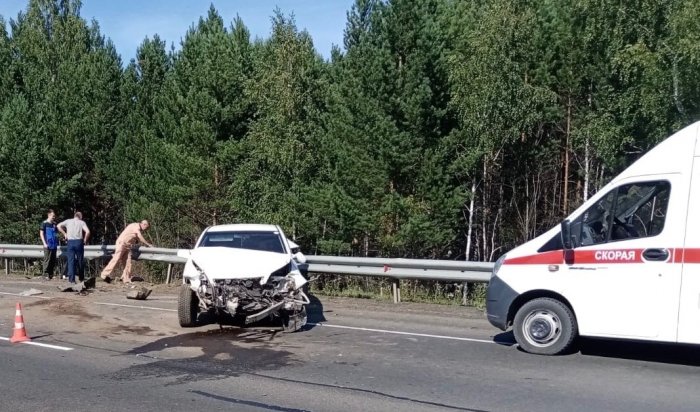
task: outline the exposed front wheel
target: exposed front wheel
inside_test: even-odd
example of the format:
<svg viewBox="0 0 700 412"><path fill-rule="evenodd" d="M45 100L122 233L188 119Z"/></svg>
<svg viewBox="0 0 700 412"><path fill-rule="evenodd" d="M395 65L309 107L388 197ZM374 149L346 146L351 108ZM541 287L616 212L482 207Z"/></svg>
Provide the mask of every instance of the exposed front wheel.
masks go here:
<svg viewBox="0 0 700 412"><path fill-rule="evenodd" d="M558 355L569 349L578 334L576 320L568 306L553 298L538 298L528 302L519 309L515 316L513 330L516 340L522 349L529 353L545 355Z"/></svg>
<svg viewBox="0 0 700 412"><path fill-rule="evenodd" d="M189 285L186 284L181 287L178 300L178 313L179 323L181 327L192 327L196 326L199 309L198 304L198 296L190 289Z"/></svg>

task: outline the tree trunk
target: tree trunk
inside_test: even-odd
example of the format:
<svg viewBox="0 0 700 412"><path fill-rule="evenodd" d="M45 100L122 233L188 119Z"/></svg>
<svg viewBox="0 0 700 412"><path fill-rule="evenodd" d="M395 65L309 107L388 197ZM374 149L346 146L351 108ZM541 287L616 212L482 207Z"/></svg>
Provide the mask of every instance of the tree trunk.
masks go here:
<svg viewBox="0 0 700 412"><path fill-rule="evenodd" d="M677 109L680 114L685 118L686 112L685 114L685 109L682 104L680 96L680 88L679 86L677 57L674 55L672 66L673 88L673 99Z"/></svg>
<svg viewBox="0 0 700 412"><path fill-rule="evenodd" d="M568 215L568 191L569 169L569 164L570 138L571 116L571 98L569 95L567 102L567 112L565 142L564 156L563 197L563 209L564 215Z"/></svg>
<svg viewBox="0 0 700 412"><path fill-rule="evenodd" d="M588 134L586 134L584 150L584 173L583 196L583 202L588 200L590 180L590 161L591 163L590 154L590 139Z"/></svg>
<svg viewBox="0 0 700 412"><path fill-rule="evenodd" d="M471 190L471 196L469 210L468 226L466 243L465 252L465 260L468 261L471 259L471 253L472 239L473 225L475 213L474 205L475 207L476 187L476 177L473 177L472 181Z"/></svg>
<svg viewBox="0 0 700 412"><path fill-rule="evenodd" d="M525 211L523 227L524 231L523 241L527 241L529 235L530 225L530 195L531 197L529 181L527 178L527 173L526 171L525 186Z"/></svg>
<svg viewBox="0 0 700 412"><path fill-rule="evenodd" d="M219 194L220 178L219 174L218 165L217 166L215 163L213 172L214 188L215 188L214 193L215 191L214 196L217 196ZM216 205L214 205L212 216L212 223L213 225L217 225L218 219L218 211Z"/></svg>
<svg viewBox="0 0 700 412"><path fill-rule="evenodd" d="M500 218L503 212L504 206L504 185L502 181L498 182L498 206L491 233L491 250L489 256L489 261L493 261L495 257L496 253L502 246L496 247L496 237L497 237ZM504 154L501 152L501 161L498 167L501 168L503 164L503 158Z"/></svg>
<svg viewBox="0 0 700 412"><path fill-rule="evenodd" d="M487 192L490 190L490 183L488 179L487 168L487 157L485 155L483 165L483 176L482 199L482 225L481 229L482 233L482 257L488 256L487 245L488 245L487 238L487 229L488 227L487 222L489 214L489 209Z"/></svg>

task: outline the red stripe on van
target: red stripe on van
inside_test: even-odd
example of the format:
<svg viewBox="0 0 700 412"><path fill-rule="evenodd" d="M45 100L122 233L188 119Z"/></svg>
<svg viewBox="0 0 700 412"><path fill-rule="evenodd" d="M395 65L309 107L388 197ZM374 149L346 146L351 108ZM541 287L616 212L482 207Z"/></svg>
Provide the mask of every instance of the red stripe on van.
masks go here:
<svg viewBox="0 0 700 412"><path fill-rule="evenodd" d="M517 257L505 260L503 264L515 264L519 265L528 264L563 264L563 253L560 249L556 251L550 251L527 256Z"/></svg>
<svg viewBox="0 0 700 412"><path fill-rule="evenodd" d="M572 264L601 264L636 263L642 263L642 255L643 249L602 249L598 250L593 250L575 251L574 258Z"/></svg>
<svg viewBox="0 0 700 412"><path fill-rule="evenodd" d="M700 249L696 248L686 248L684 249L678 249L678 251L682 251L681 256L679 256L678 262L691 263L700 263Z"/></svg>
<svg viewBox="0 0 700 412"><path fill-rule="evenodd" d="M670 263L682 263L683 260L684 250L683 248L677 248L675 249L670 249L671 255L672 253L672 257L669 262Z"/></svg>
<svg viewBox="0 0 700 412"><path fill-rule="evenodd" d="M574 251L573 261L565 263L572 264L606 264L629 263L643 263L642 254L645 249L602 249L600 250L582 250ZM506 259L504 264L522 265L545 264L564 264L563 251L557 250L531 255ZM667 263L681 263L696 264L700 263L700 248L673 248L669 250L671 257Z"/></svg>
<svg viewBox="0 0 700 412"><path fill-rule="evenodd" d="M596 250L575 250L571 261L565 262L568 264L612 264L635 263L643 263L642 254L644 249L600 249ZM539 264L564 264L564 252L560 250L556 251L551 251L527 256L517 257L505 260L504 264L526 265ZM676 253L671 249L671 257L668 262L674 261ZM698 258L700 263L700 249L698 249Z"/></svg>

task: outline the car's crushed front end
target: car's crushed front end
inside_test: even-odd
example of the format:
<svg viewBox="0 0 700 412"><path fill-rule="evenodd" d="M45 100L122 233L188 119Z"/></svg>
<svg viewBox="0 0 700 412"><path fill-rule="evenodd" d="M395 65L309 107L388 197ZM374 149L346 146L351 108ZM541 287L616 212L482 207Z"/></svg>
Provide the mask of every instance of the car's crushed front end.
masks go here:
<svg viewBox="0 0 700 412"><path fill-rule="evenodd" d="M306 325L306 313L305 306L310 301L302 289L307 282L298 269L296 263L289 254L222 247L207 247L191 250L187 264L192 266L185 273L186 282L198 298L200 310L214 313L219 317L228 315L236 319L243 319L245 324L253 323L269 317L280 317L286 331L295 331Z"/></svg>

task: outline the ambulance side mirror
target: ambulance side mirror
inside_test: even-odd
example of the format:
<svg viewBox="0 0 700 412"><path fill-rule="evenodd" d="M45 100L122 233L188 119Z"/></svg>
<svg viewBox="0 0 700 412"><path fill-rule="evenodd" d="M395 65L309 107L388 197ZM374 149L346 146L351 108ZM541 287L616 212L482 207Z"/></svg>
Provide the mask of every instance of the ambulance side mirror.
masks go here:
<svg viewBox="0 0 700 412"><path fill-rule="evenodd" d="M572 235L571 234L570 222L568 219L561 222L561 238L564 251L573 249Z"/></svg>

